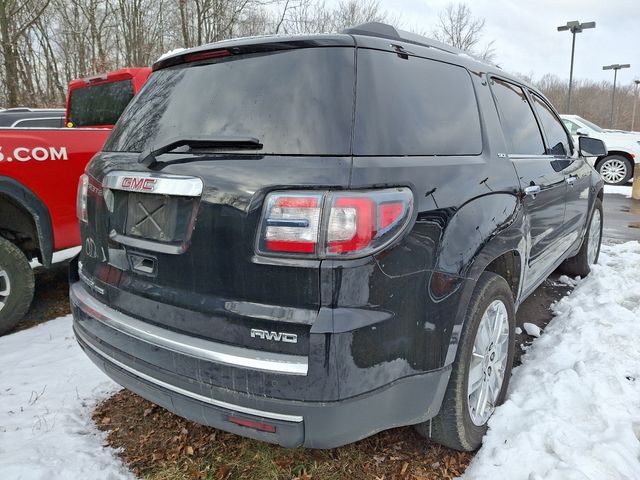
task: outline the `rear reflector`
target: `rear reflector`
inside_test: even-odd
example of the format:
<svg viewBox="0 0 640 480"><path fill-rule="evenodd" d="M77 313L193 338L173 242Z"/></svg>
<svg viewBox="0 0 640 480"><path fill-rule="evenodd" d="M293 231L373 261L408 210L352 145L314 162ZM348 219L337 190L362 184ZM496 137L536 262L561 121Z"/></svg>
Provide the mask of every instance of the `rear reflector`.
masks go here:
<svg viewBox="0 0 640 480"><path fill-rule="evenodd" d="M254 421L233 416L229 416L228 421L237 425L249 428L270 433L276 433L276 427L275 425Z"/></svg>
<svg viewBox="0 0 640 480"><path fill-rule="evenodd" d="M318 192L272 192L266 197L257 244L258 253L278 256L287 255L322 258L363 256L381 250L398 236L411 219L413 195L408 187L362 191Z"/></svg>

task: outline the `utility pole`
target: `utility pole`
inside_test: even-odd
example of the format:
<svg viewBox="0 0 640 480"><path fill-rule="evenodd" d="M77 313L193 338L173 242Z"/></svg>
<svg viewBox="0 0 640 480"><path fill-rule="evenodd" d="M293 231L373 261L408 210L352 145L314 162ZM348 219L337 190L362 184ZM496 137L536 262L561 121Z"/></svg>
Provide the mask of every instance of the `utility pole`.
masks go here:
<svg viewBox="0 0 640 480"><path fill-rule="evenodd" d="M640 80L636 79L637 80L634 80L635 85L634 90L634 100L632 118L631 127L631 131L635 130L634 129L635 123L636 111L638 96L638 85L640 84Z"/></svg>
<svg viewBox="0 0 640 480"><path fill-rule="evenodd" d="M593 22L580 23L579 21L569 21L566 25L557 27L557 31L570 31L572 34L572 41L571 60L570 67L569 88L567 98L566 113L571 114L571 99L572 89L573 73L576 33L581 33L584 29L595 28L597 23Z"/></svg>
<svg viewBox="0 0 640 480"><path fill-rule="evenodd" d="M604 66L601 68L604 70L614 70L614 78L612 95L610 117L609 124L609 128L612 129L613 127L614 116L615 100L616 87L617 77L617 71L621 69L630 68L630 64L614 64L610 65Z"/></svg>

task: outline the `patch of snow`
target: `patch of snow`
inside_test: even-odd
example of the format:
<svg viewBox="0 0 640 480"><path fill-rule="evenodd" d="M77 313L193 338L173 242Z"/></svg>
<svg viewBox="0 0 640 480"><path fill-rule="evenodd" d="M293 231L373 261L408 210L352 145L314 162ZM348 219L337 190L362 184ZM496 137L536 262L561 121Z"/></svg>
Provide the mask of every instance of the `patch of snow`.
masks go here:
<svg viewBox="0 0 640 480"><path fill-rule="evenodd" d="M604 185L604 194L615 194L624 195L628 198L631 198L632 192L632 185L627 186L619 185Z"/></svg>
<svg viewBox="0 0 640 480"><path fill-rule="evenodd" d="M112 449L104 446L105 436L95 428L90 417L94 405L120 388L93 365L75 341L71 326L72 316L68 315L34 327L0 338L0 463L0 479L107 479L111 480L133 478Z"/></svg>
<svg viewBox="0 0 640 480"><path fill-rule="evenodd" d="M518 335L522 333L522 329L520 327L516 327L515 332Z"/></svg>
<svg viewBox="0 0 640 480"><path fill-rule="evenodd" d="M602 247L599 265L594 266L590 275L578 284L571 294L560 300L553 309L556 316L545 329L545 335L534 341L524 358L522 365L514 369L507 401L497 409L489 423L489 429L482 447L463 477L467 480L498 478L517 480L640 479L640 365L638 345L640 338L640 241Z"/></svg>
<svg viewBox="0 0 640 480"><path fill-rule="evenodd" d="M528 335L536 337L540 337L541 331L541 330L537 325L530 323L527 322L523 323L523 326Z"/></svg>
<svg viewBox="0 0 640 480"><path fill-rule="evenodd" d="M186 50L186 48L177 48L169 51L159 56L156 60L156 62L164 59Z"/></svg>
<svg viewBox="0 0 640 480"><path fill-rule="evenodd" d="M572 279L566 275L562 275L558 278L558 282L561 284L567 285L568 286L575 287L580 279L580 277L576 277L575 279Z"/></svg>

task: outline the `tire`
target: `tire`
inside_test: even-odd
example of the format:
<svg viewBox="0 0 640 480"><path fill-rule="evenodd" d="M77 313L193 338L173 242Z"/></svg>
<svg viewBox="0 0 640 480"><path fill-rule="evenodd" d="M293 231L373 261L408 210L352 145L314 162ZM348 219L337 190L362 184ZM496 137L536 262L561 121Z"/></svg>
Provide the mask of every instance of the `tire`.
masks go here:
<svg viewBox="0 0 640 480"><path fill-rule="evenodd" d="M592 264L596 264L598 260L601 246L603 222L603 209L601 200L597 197L588 227L583 238L582 244L578 254L564 261L560 268L562 272L573 277L578 276L584 278L590 273ZM595 243L590 243L593 238ZM589 250L591 244L591 253Z"/></svg>
<svg viewBox="0 0 640 480"><path fill-rule="evenodd" d="M34 276L33 271L25 255L19 248L9 241L0 236L0 336L14 328L27 312L32 302L34 291Z"/></svg>
<svg viewBox="0 0 640 480"><path fill-rule="evenodd" d="M487 430L487 422L494 409L504 401L511 373L514 354L515 336L515 310L512 290L502 276L489 272L484 272L478 281L468 306L456 357L441 409L437 416L432 419L431 428L428 421L416 426L417 431L423 436L431 439L447 447L462 451L472 451L478 449ZM507 317L502 322L501 334L502 352L506 346L506 357L503 361L501 386L494 385L493 393L494 401L488 404L489 411L485 411L486 419L476 411L474 421L469 407L471 395L476 394L477 390L470 391L468 383L472 362L475 362L475 371L481 365L481 384L496 378L495 374L499 369L496 364L492 373L474 354L474 344L481 337L476 338L480 326L483 315L492 311L497 302L501 303L505 309L501 313ZM473 397L471 403L478 404ZM498 359L498 352L494 351Z"/></svg>
<svg viewBox="0 0 640 480"><path fill-rule="evenodd" d="M610 155L601 160L596 167L597 170L607 184L618 185L626 185L632 176L634 167L631 161L626 157L618 155Z"/></svg>

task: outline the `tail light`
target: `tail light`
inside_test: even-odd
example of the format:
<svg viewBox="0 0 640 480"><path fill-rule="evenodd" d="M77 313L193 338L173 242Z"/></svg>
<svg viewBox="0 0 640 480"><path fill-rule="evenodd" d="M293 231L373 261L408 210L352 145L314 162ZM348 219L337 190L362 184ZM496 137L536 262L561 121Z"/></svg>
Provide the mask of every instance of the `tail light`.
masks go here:
<svg viewBox="0 0 640 480"><path fill-rule="evenodd" d="M87 201L89 182L89 178L86 174L82 174L79 179L77 195L77 216L80 221L85 223L88 221L87 206Z"/></svg>
<svg viewBox="0 0 640 480"><path fill-rule="evenodd" d="M411 219L413 203L413 194L409 188L401 187L391 189L343 192L272 192L266 197L257 245L258 252L265 255L298 256L316 258L348 258L365 256L382 250L400 235Z"/></svg>

